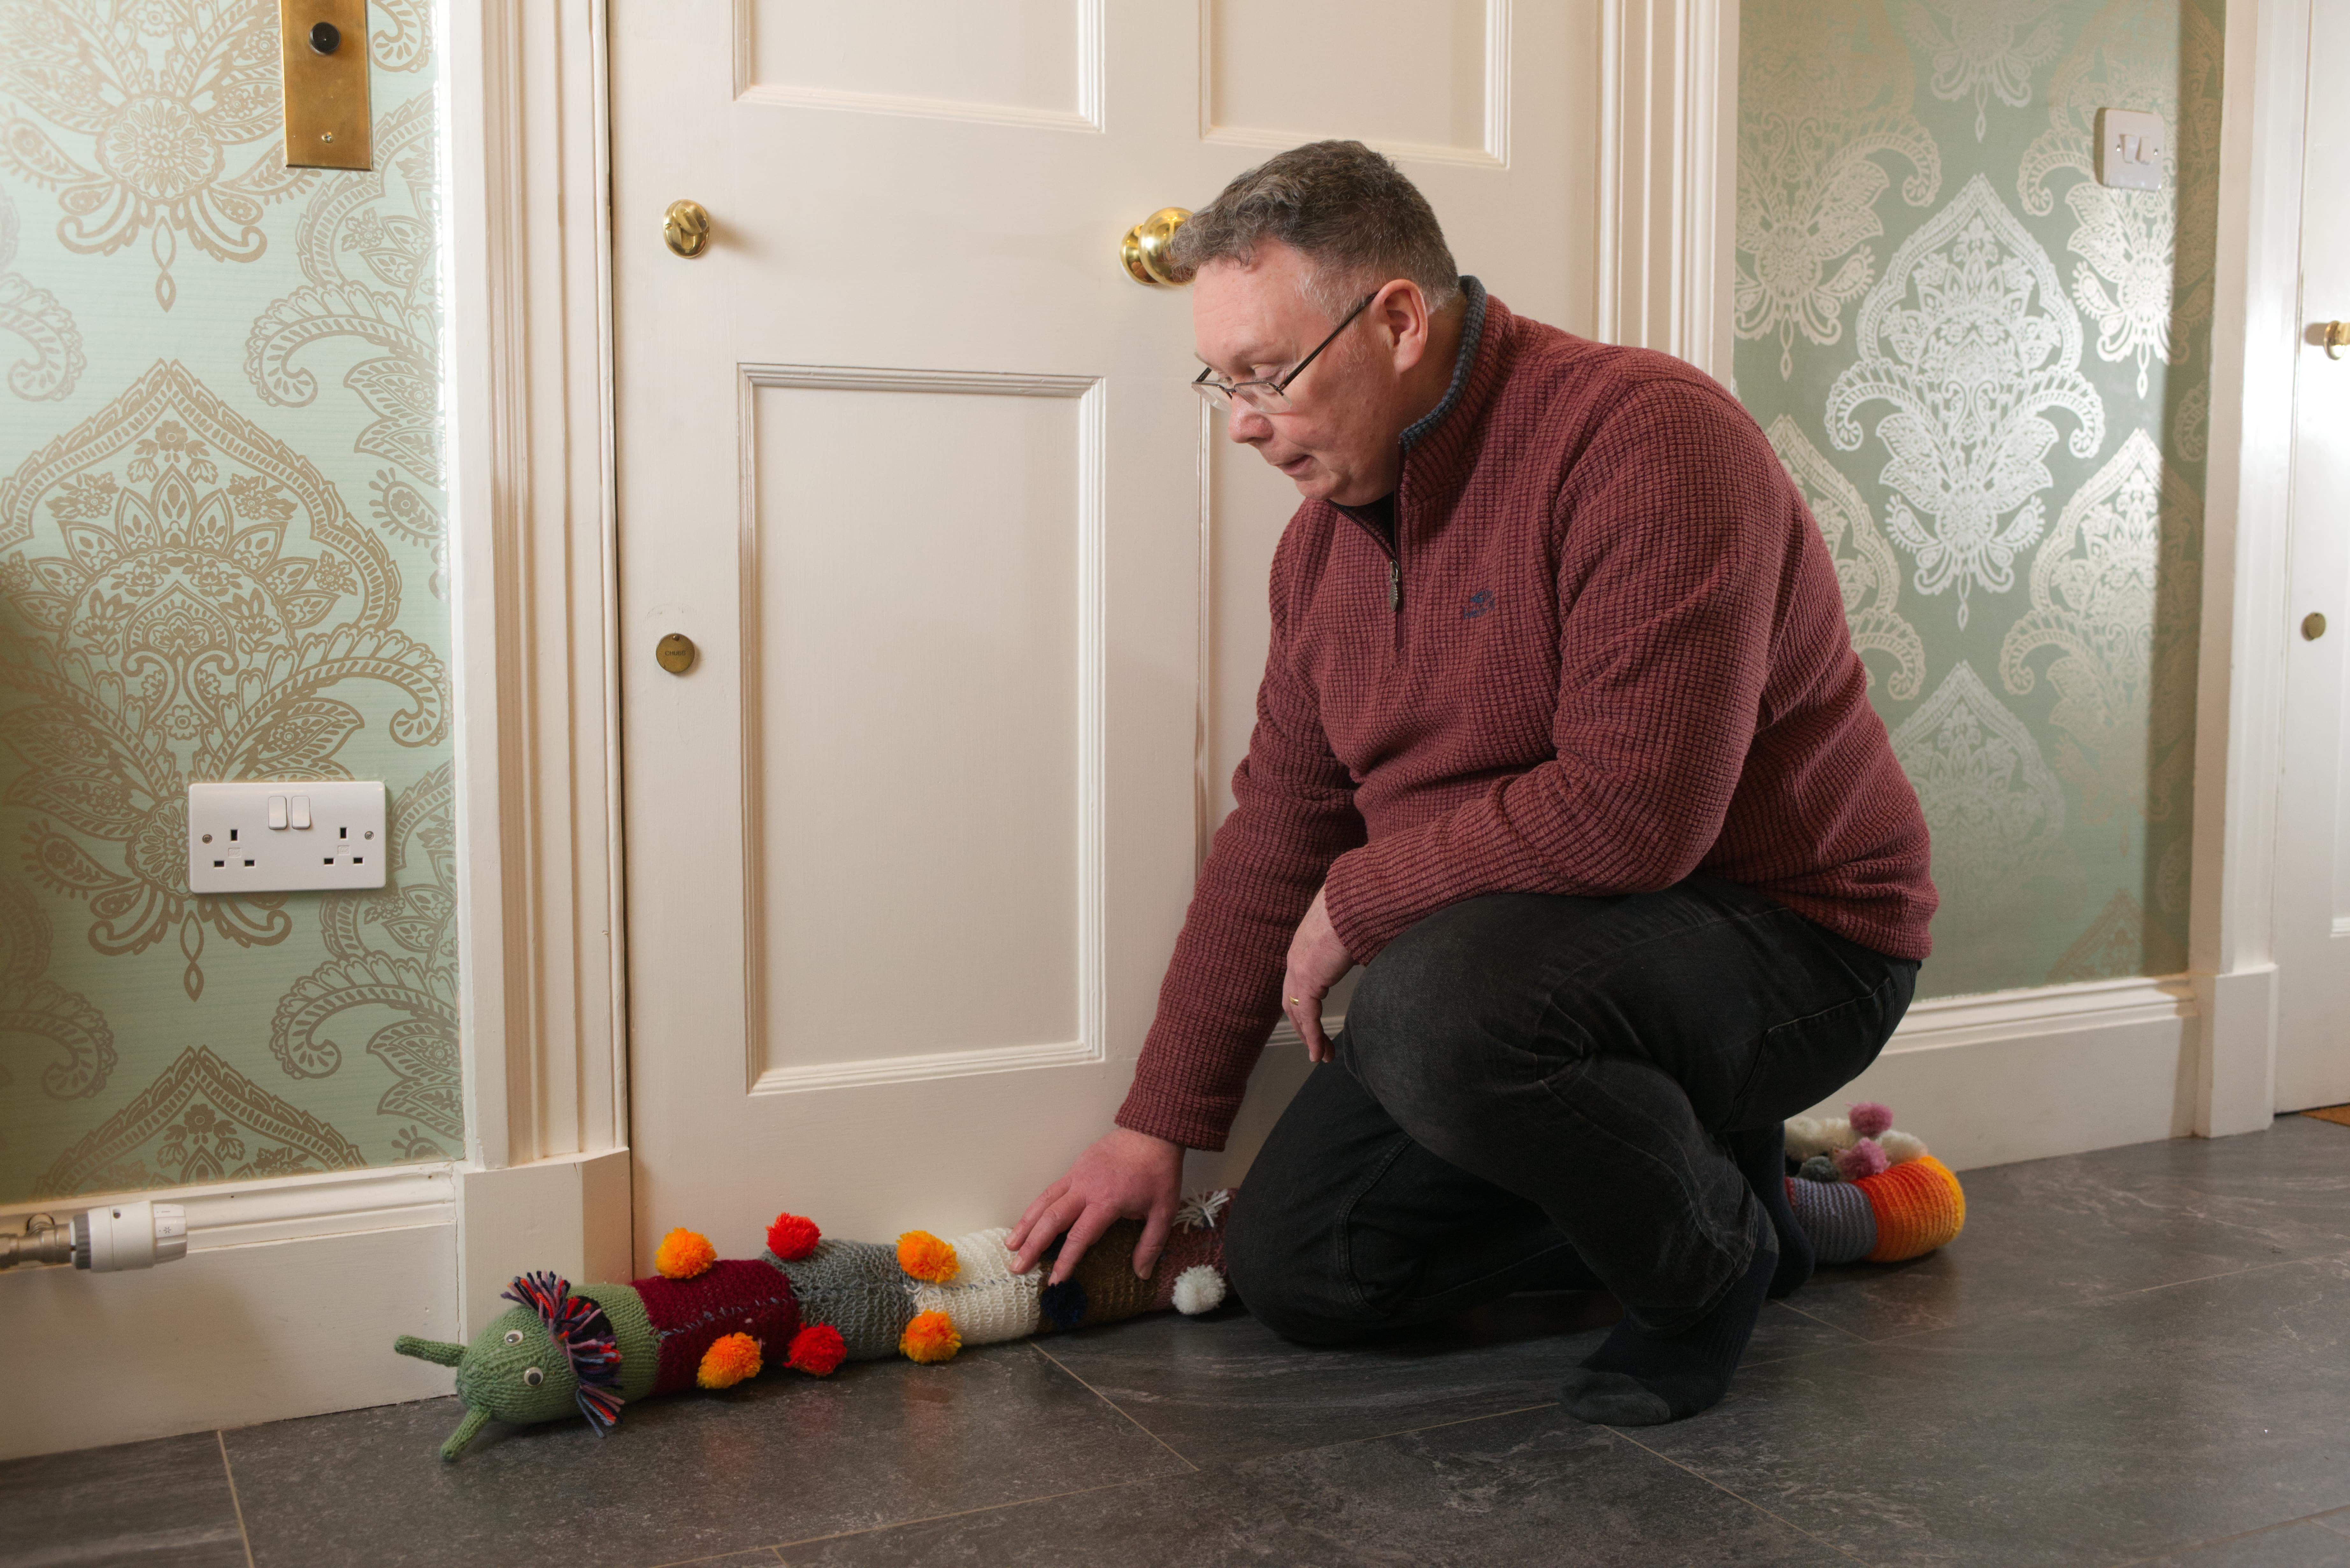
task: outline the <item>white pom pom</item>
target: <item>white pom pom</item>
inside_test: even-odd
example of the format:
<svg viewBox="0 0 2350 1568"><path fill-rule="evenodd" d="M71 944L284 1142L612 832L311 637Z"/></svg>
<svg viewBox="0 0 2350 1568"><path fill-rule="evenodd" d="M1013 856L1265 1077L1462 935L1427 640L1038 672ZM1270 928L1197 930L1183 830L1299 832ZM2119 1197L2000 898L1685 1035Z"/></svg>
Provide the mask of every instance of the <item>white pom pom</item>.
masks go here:
<svg viewBox="0 0 2350 1568"><path fill-rule="evenodd" d="M1825 1118L1821 1124L1822 1135L1830 1151L1850 1148L1859 1140L1847 1117Z"/></svg>
<svg viewBox="0 0 2350 1568"><path fill-rule="evenodd" d="M1813 1155L1829 1152L1833 1147L1825 1138L1823 1124L1817 1117L1797 1116L1786 1120L1783 1133L1785 1151L1799 1161Z"/></svg>
<svg viewBox="0 0 2350 1568"><path fill-rule="evenodd" d="M1222 1273L1211 1264L1191 1265L1178 1275L1172 1289L1172 1305L1184 1315L1195 1315L1210 1311L1222 1303L1226 1294L1226 1282Z"/></svg>
<svg viewBox="0 0 2350 1568"><path fill-rule="evenodd" d="M1925 1156L1929 1151L1924 1142L1914 1135L1896 1130L1888 1130L1880 1136L1878 1141L1891 1163L1896 1165L1915 1160Z"/></svg>

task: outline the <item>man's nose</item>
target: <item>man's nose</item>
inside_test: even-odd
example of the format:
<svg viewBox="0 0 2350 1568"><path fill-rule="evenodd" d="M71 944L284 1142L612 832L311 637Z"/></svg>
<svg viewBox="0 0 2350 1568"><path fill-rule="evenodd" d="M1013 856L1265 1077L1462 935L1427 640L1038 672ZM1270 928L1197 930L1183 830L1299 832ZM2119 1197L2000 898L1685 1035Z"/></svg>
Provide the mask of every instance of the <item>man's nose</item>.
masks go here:
<svg viewBox="0 0 2350 1568"><path fill-rule="evenodd" d="M1268 415L1245 404L1235 402L1228 410L1228 436L1235 443L1254 444L1268 439L1274 431Z"/></svg>

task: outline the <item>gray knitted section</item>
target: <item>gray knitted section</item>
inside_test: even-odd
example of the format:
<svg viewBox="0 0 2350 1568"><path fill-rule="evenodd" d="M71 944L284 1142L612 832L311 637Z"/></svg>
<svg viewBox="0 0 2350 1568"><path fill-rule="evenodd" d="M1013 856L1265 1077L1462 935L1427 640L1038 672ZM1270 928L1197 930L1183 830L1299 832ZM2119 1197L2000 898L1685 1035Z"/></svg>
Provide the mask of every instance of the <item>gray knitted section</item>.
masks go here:
<svg viewBox="0 0 2350 1568"><path fill-rule="evenodd" d="M841 1334L848 1359L873 1359L896 1355L903 1330L915 1311L907 1278L899 1266L894 1244L822 1239L806 1259L785 1262L768 1251L762 1255L791 1281L804 1323L829 1324Z"/></svg>
<svg viewBox="0 0 2350 1568"><path fill-rule="evenodd" d="M1792 1209L1814 1248L1817 1262L1824 1264L1848 1263L1865 1259L1877 1244L1878 1229L1868 1199L1858 1188L1844 1182L1825 1183L1797 1178L1787 1180Z"/></svg>

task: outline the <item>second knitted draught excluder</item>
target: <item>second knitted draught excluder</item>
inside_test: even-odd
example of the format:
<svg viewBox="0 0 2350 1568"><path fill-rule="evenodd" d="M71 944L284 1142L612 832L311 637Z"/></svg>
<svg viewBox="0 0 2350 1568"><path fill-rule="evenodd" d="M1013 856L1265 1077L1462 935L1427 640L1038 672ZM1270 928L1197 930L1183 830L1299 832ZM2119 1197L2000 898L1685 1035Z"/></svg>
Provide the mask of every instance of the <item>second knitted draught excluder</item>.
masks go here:
<svg viewBox="0 0 2350 1568"><path fill-rule="evenodd" d="M1785 1125L1788 1161L1801 1164L1786 1179L1789 1202L1823 1264L1901 1262L1933 1251L1955 1239L1965 1224L1965 1197L1956 1176L1928 1152L1921 1139L1891 1129L1891 1114L1882 1106L1866 1102L1854 1106L1848 1117L1823 1121L1801 1116Z"/></svg>

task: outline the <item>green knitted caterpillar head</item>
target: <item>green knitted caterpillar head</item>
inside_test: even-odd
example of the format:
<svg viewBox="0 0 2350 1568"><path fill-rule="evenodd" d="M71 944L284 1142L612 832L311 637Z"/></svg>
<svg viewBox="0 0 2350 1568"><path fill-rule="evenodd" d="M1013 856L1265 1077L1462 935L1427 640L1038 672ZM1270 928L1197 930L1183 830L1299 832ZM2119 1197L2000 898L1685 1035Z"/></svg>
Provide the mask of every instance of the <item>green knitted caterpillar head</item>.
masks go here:
<svg viewBox="0 0 2350 1568"><path fill-rule="evenodd" d="M577 1408L601 1435L613 1424L620 1401L617 1387L619 1359L610 1322L594 1302L570 1295L568 1283L549 1272L519 1276L504 1297L521 1303L494 1319L469 1346L402 1335L394 1343L396 1352L456 1368L455 1391L466 1407L466 1417L440 1449L442 1459L454 1460L491 1418L522 1425L556 1419Z"/></svg>

